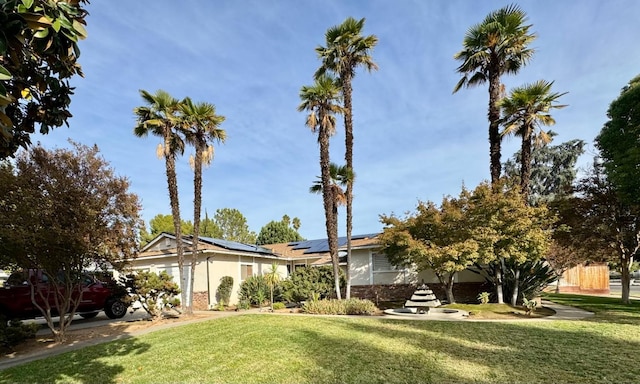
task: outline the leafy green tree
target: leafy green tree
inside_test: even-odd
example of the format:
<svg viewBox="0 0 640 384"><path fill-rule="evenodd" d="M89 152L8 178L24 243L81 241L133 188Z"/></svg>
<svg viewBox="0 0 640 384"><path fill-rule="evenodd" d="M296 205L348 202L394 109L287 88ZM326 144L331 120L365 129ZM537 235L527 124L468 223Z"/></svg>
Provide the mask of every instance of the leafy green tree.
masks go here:
<svg viewBox="0 0 640 384"><path fill-rule="evenodd" d="M164 310L175 309L180 303L176 296L180 293L179 285L173 281L173 277L164 271L158 274L146 271L139 271L121 277L120 281L128 292L131 302L139 302L141 306L148 314L152 320L156 320L160 318Z"/></svg>
<svg viewBox="0 0 640 384"><path fill-rule="evenodd" d="M557 197L561 197L571 192L572 186L577 174L576 165L577 160L584 152L585 141L574 139L556 146L548 145L533 148L531 159L531 174L529 188L529 202L533 205L550 202ZM520 152L518 152L504 164L505 176L509 179L520 178ZM548 132L549 136L553 137L556 133Z"/></svg>
<svg viewBox="0 0 640 384"><path fill-rule="evenodd" d="M640 204L640 157L640 145L638 139L640 135L640 74L634 78L623 88L619 97L611 103L607 113L609 119L605 124L595 141L600 153L609 182L614 186L621 200L629 204Z"/></svg>
<svg viewBox="0 0 640 384"><path fill-rule="evenodd" d="M271 221L262 227L257 237L256 244L259 245L269 244L284 243L304 240L295 227L290 227L290 219L286 214L281 221ZM299 219L294 217L294 224L296 221L299 225Z"/></svg>
<svg viewBox="0 0 640 384"><path fill-rule="evenodd" d="M455 303L453 292L454 278L456 273L465 269L480 259L478 242L473 238L474 230L469 220L469 191L463 190L458 198L445 197L439 207L432 202L419 202L415 213L409 215L402 219L393 215L387 216L382 214L381 221L385 227L379 239L382 251L386 254L392 264L404 266L415 266L418 271L432 270L446 289L447 300L451 303ZM489 257L482 262L488 262L494 257L486 253Z"/></svg>
<svg viewBox="0 0 640 384"><path fill-rule="evenodd" d="M86 38L87 34L85 29L87 12L83 7L85 0L63 1L35 0L5 0L0 3L0 159L12 157L20 146L26 148L31 144L30 136L35 130L35 126L39 125L41 133L46 134L50 129L66 124L71 115L69 108L73 89L67 80L76 75L82 76L81 66L78 62L80 51L77 44L78 40Z"/></svg>
<svg viewBox="0 0 640 384"><path fill-rule="evenodd" d="M226 132L218 127L226 118L216 114L215 105L208 103L194 103L188 96L180 104L179 108L180 112L178 119L187 142L195 147L195 156L189 160L194 171L194 216L193 235L195 239L199 239L200 231L202 192L202 167L211 163L214 151L213 142L223 143L226 139ZM192 296L195 277L195 272L198 256L198 241L192 241L192 250L191 270L188 294ZM193 315L192 298L188 296L186 304L186 315Z"/></svg>
<svg viewBox="0 0 640 384"><path fill-rule="evenodd" d="M468 215L470 225L474 230L474 238L478 244L478 251L482 260L493 260L495 273L493 281L496 287L496 292L499 303L503 303L503 276L507 264L511 265L515 275L513 280L514 286L512 291L511 304L515 306L519 295L518 289L521 269L517 267L527 261L534 261L543 257L546 253L551 240L551 227L554 220L553 216L544 205L536 207L530 206L523 200L518 188L506 188L502 181L496 186L492 186L482 183L474 190L469 200L470 204Z"/></svg>
<svg viewBox="0 0 640 384"><path fill-rule="evenodd" d="M158 214L149 221L149 227L150 231L148 232L147 237L143 238L147 242L153 239L163 232L168 233L173 233L175 228L174 227L173 216L169 214ZM184 234L193 234L193 224L189 221L181 220L181 229Z"/></svg>
<svg viewBox="0 0 640 384"><path fill-rule="evenodd" d="M248 244L256 244L256 236L255 232L251 231L248 226L246 218L238 209L224 208L222 209L217 209L213 220L215 224L221 231L221 239Z"/></svg>
<svg viewBox="0 0 640 384"><path fill-rule="evenodd" d="M178 187L175 163L177 154L183 155L184 149L184 143L178 126L176 116L179 106L179 101L163 90L159 90L152 94L144 90L140 90L140 94L147 105L134 108L134 112L137 118L134 134L139 137L145 137L150 133L161 138L164 142L158 146L157 153L159 157L164 157L172 216L174 223L174 233L176 237L176 243L180 281L184 282L184 250L180 214ZM186 291L182 290L181 303L187 303Z"/></svg>
<svg viewBox="0 0 640 384"><path fill-rule="evenodd" d="M499 131L500 119L500 108L498 104L501 97L501 76L507 74L516 74L533 56L534 50L528 46L537 37L530 31L531 25L526 25L527 15L516 5L510 5L488 14L482 22L469 28L463 40L463 49L454 55L455 59L462 62L456 71L463 76L454 88L454 93L464 87L470 87L488 83L489 87L489 104L488 108L491 184L497 184L501 176L501 139Z"/></svg>
<svg viewBox="0 0 640 384"><path fill-rule="evenodd" d="M563 108L567 105L556 105L557 100L566 93L559 93L551 92L552 82L547 82L542 79L534 83L515 88L510 92L509 96L499 102L503 114L502 123L504 127L503 135L513 134L522 138L520 154L520 184L522 196L525 201L529 201L532 154L532 146L540 147L551 142L553 136L543 130L541 126L555 125L555 120L550 114L550 110Z"/></svg>
<svg viewBox="0 0 640 384"><path fill-rule="evenodd" d="M26 269L38 269L48 277L57 307L60 313L60 320L54 323L49 298L40 297L37 303L35 297L44 293L32 286L32 301L41 311L57 342L65 341L65 333L82 299L82 273L90 264L104 269L111 268L121 269L126 261L134 256L137 248L137 233L142 224L139 218L140 205L137 196L129 192L129 182L126 178L117 176L109 165L100 155L97 147L88 147L73 143L74 150L60 149L48 151L38 145L18 155L14 169L8 166L0 167L0 258L3 268L10 266Z"/></svg>
<svg viewBox="0 0 640 384"><path fill-rule="evenodd" d="M321 66L317 71L314 77L319 78L327 73L331 73L336 76L341 87L344 106L345 146L345 159L346 167L353 172L353 122L352 99L352 80L355 75L356 68L363 67L370 72L379 68L370 55L379 40L375 35L362 36L365 19L356 20L349 16L342 24L329 28L326 33L326 47L320 46L315 49L322 62ZM351 264L351 253L353 184L354 179L351 178L346 187L346 205L347 265ZM347 268L346 299L350 298L350 268Z"/></svg>
<svg viewBox="0 0 640 384"><path fill-rule="evenodd" d="M223 305L229 304L231 295L233 288L234 281L233 277L229 276L224 276L220 279L220 283L216 291L217 301Z"/></svg>
<svg viewBox="0 0 640 384"><path fill-rule="evenodd" d="M337 299L341 298L339 274L338 245L338 237L337 226L333 210L333 198L330 185L331 181L330 170L329 139L335 132L336 121L335 114L343 113L343 108L339 105L340 99L340 90L335 80L327 75L317 78L312 86L302 86L300 93L301 103L298 107L298 111L310 111L305 124L315 133L317 132L320 151L320 162L324 211L329 250L333 266L335 287Z"/></svg>

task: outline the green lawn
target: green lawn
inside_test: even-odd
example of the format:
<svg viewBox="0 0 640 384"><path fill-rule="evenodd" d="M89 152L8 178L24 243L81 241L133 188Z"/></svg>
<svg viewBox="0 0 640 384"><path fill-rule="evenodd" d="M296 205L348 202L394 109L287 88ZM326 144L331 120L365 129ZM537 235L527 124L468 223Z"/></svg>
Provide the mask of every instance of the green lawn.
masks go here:
<svg viewBox="0 0 640 384"><path fill-rule="evenodd" d="M601 302L597 321L548 321L513 323L382 320L378 318L356 318L267 315L248 315L218 319L156 332L138 337L91 347L20 366L0 372L0 382L148 383L153 382L220 382L339 383L518 382L575 383L638 382L637 354L640 349L640 321L631 321L639 307L617 306L614 311ZM555 301L569 295L553 296Z"/></svg>

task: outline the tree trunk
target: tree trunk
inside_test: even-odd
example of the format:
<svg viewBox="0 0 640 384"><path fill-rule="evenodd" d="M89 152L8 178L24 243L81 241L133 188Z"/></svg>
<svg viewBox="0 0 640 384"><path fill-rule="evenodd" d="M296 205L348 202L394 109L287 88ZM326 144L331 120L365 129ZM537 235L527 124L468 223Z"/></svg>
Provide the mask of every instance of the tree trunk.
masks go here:
<svg viewBox="0 0 640 384"><path fill-rule="evenodd" d="M343 97L345 110L344 113L345 137L345 158L346 166L353 176L353 132L352 109L352 81L350 68L343 70L341 74L343 88ZM350 299L351 283L351 275L350 271L351 261L351 246L352 226L353 204L353 185L354 181L353 178L347 183L346 194L346 226L347 248L346 288L346 298Z"/></svg>
<svg viewBox="0 0 640 384"><path fill-rule="evenodd" d="M329 249L333 267L336 295L337 299L341 299L339 272L337 229L336 221L333 210L334 201L331 185L329 146L329 138L330 134L327 128L321 123L319 126L318 138L320 150L320 160L322 187L322 192L325 214L325 218ZM320 116L320 121L324 121L324 116Z"/></svg>
<svg viewBox="0 0 640 384"><path fill-rule="evenodd" d="M518 269L516 264L516 268L514 272L515 278L512 296L511 301L511 305L515 307L517 305L517 301L519 292L520 269Z"/></svg>
<svg viewBox="0 0 640 384"><path fill-rule="evenodd" d="M532 127L526 125L524 129L522 140L521 151L521 182L520 184L522 196L525 204L529 205L529 189L531 170L531 163L532 141L531 135Z"/></svg>
<svg viewBox="0 0 640 384"><path fill-rule="evenodd" d="M631 278L630 267L632 259L625 254L621 256L620 260L621 262L621 283L622 295L621 299L624 304L630 304L630 286Z"/></svg>
<svg viewBox="0 0 640 384"><path fill-rule="evenodd" d="M451 273L448 277L446 287L446 291L447 299L451 305L456 303L453 292L454 278L455 274Z"/></svg>
<svg viewBox="0 0 640 384"><path fill-rule="evenodd" d="M187 299L188 306L185 308L185 312L188 316L193 315L193 293L195 276L195 272L198 256L200 224L202 193L202 165L203 161L202 157L203 151L203 147L201 143L196 143L195 147L194 166L194 206L193 229L192 249L190 281L189 282L189 293Z"/></svg>
<svg viewBox="0 0 640 384"><path fill-rule="evenodd" d="M184 288L184 252L182 238L178 191L177 179L175 165L175 153L171 152L171 127L165 127L164 142L165 147L164 152L166 168L166 172L171 208L173 218L176 241L176 245L179 271L179 275L181 291L181 305L187 305L186 291Z"/></svg>
<svg viewBox="0 0 640 384"><path fill-rule="evenodd" d="M495 275L496 281L495 279L496 290L497 300L499 304L504 304L503 285L502 287L503 282L502 275L502 262L499 262L496 266Z"/></svg>
<svg viewBox="0 0 640 384"><path fill-rule="evenodd" d="M490 156L490 164L491 184L495 187L501 176L501 138L499 132L500 109L498 105L500 98L500 85L499 68L489 68L489 106L488 110L489 130ZM497 59L492 61L497 63Z"/></svg>

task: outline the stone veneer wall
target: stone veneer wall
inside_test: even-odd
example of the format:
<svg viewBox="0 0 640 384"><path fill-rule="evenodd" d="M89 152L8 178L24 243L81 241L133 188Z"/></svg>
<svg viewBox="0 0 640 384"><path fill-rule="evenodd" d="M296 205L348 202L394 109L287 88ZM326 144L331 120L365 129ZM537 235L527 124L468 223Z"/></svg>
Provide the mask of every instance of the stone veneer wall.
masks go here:
<svg viewBox="0 0 640 384"><path fill-rule="evenodd" d="M201 291L199 292L194 292L193 297L193 309L196 310L201 311L208 310L208 295L207 291Z"/></svg>
<svg viewBox="0 0 640 384"><path fill-rule="evenodd" d="M380 301L395 301L408 300L419 285L409 284L396 284L392 285L375 285L351 286L352 296L357 298L368 299L376 303ZM477 303L477 297L480 292L493 292L493 286L487 282L469 282L467 283L455 283L453 287L454 295L457 302L464 303ZM446 295L444 285L437 283L432 283L427 285L441 301L446 301Z"/></svg>

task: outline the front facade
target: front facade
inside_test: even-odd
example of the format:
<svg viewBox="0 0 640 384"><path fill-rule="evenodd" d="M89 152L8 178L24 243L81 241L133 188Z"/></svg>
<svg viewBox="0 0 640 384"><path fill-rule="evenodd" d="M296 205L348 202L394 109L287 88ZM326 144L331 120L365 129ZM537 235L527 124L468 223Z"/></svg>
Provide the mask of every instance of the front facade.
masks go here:
<svg viewBox="0 0 640 384"><path fill-rule="evenodd" d="M239 286L248 276L265 274L271 271L273 263L277 263L280 276L285 278L298 267L330 265L331 261L326 239L314 240L257 246L222 240L200 237L194 284L194 309L209 309L217 303L216 291L222 276L231 276L234 280L231 298L231 305L237 303ZM378 251L377 234L352 236L352 248L351 265L347 266L346 259L346 238L339 238L340 264L343 269L350 267L352 291L353 296L378 300L387 300L407 297L417 284L424 283L432 285L437 289L439 282L433 271L418 272L409 268L397 268L391 265L386 256ZM174 235L162 233L143 248L138 258L132 261L130 265L133 270L143 270L158 273L164 271L172 275L181 288L188 287L187 281L180 282ZM456 283L482 284L484 280L481 276L465 270L456 275ZM189 236L185 236L183 241L185 246L185 278L189 278L192 257L190 251L193 239Z"/></svg>

